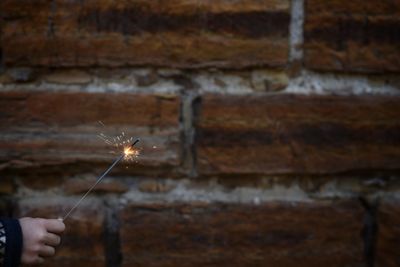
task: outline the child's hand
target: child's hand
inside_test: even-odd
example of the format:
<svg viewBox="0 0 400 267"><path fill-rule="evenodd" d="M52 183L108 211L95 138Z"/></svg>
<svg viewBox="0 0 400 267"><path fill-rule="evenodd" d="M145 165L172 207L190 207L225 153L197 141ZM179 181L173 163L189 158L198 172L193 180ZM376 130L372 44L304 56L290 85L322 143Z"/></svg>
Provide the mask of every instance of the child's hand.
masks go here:
<svg viewBox="0 0 400 267"><path fill-rule="evenodd" d="M21 227L23 236L23 246L21 260L22 264L40 264L44 262L45 258L53 256L55 253L55 247L59 244L61 240L60 235L65 229L65 224L60 220L54 219L50 219L32 218L27 217L19 219Z"/></svg>

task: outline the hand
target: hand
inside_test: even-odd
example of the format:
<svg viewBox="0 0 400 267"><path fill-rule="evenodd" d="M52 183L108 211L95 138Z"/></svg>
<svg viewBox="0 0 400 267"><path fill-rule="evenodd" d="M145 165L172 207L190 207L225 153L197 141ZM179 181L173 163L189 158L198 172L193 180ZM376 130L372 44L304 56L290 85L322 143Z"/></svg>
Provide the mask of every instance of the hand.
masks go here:
<svg viewBox="0 0 400 267"><path fill-rule="evenodd" d="M43 263L45 258L53 256L55 253L55 247L60 244L61 239L60 235L65 229L65 225L61 220L55 219L50 219L32 218L27 217L19 219L21 227L23 236L23 246L21 260L22 264L39 264Z"/></svg>

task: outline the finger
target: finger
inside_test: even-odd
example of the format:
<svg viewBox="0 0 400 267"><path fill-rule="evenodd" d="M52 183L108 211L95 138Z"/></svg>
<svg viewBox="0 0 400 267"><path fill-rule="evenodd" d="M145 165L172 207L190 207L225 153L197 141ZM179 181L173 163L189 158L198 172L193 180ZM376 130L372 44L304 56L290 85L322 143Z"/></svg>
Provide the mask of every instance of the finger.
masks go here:
<svg viewBox="0 0 400 267"><path fill-rule="evenodd" d="M38 257L40 256L36 257L33 263L29 263L32 265L40 265L44 263L45 261L43 257Z"/></svg>
<svg viewBox="0 0 400 267"><path fill-rule="evenodd" d="M43 257L49 257L54 255L55 253L55 248L50 246L44 245L44 247L43 245L39 251L39 255Z"/></svg>
<svg viewBox="0 0 400 267"><path fill-rule="evenodd" d="M44 224L48 232L55 233L62 233L65 229L65 224L61 221L57 219L49 219L45 220Z"/></svg>
<svg viewBox="0 0 400 267"><path fill-rule="evenodd" d="M60 236L57 235L52 233L47 233L45 237L44 242L46 245L55 246L59 245L61 240Z"/></svg>

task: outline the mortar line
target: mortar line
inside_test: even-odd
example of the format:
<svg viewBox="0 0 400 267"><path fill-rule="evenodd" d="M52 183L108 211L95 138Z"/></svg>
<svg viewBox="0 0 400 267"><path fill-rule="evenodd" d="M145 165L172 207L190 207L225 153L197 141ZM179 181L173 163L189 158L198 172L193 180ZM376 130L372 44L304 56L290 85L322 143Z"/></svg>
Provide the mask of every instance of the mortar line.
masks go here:
<svg viewBox="0 0 400 267"><path fill-rule="evenodd" d="M301 62L303 60L304 50L303 52L304 36L304 12L305 14L304 7L304 0L292 0L290 8L291 8L291 19L289 29L289 62L292 63L297 61Z"/></svg>
<svg viewBox="0 0 400 267"><path fill-rule="evenodd" d="M363 197L360 197L359 200L361 204L365 211L363 223L362 236L363 240L365 267L375 267L375 260L376 250L378 231L377 213L379 207L378 202L373 203L369 203L368 200Z"/></svg>
<svg viewBox="0 0 400 267"><path fill-rule="evenodd" d="M194 104L199 95L197 92L190 91L186 91L181 94L182 99L181 108L182 140L182 155L183 167L186 173L191 177L196 177L197 175L196 159L195 138L195 109Z"/></svg>

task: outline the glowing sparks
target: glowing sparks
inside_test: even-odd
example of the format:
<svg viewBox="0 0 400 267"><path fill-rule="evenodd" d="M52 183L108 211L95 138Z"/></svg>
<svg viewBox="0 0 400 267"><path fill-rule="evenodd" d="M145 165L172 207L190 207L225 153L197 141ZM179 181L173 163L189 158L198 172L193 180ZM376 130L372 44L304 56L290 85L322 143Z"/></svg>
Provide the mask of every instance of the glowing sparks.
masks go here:
<svg viewBox="0 0 400 267"><path fill-rule="evenodd" d="M124 147L124 159L128 161L133 160L139 156L140 154L140 150L134 148L130 145Z"/></svg>
<svg viewBox="0 0 400 267"><path fill-rule="evenodd" d="M65 221L70 215L80 204L90 193L101 181L121 160L138 155L138 150L134 150L134 146L141 140L137 139L136 140L128 146L124 148L124 152L116 158L109 168L105 171L87 191L65 215L59 220Z"/></svg>
<svg viewBox="0 0 400 267"><path fill-rule="evenodd" d="M100 138L107 144L114 147L114 151L111 151L111 153L116 154L118 154L122 152L124 156L124 160L128 161L132 161L136 159L140 154L141 150L132 146L134 139L133 137L127 137L123 131L121 134L114 137L112 137L108 136L103 133L101 133L97 136Z"/></svg>

